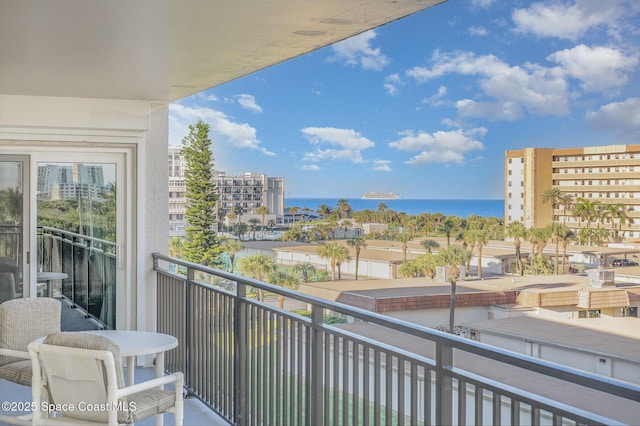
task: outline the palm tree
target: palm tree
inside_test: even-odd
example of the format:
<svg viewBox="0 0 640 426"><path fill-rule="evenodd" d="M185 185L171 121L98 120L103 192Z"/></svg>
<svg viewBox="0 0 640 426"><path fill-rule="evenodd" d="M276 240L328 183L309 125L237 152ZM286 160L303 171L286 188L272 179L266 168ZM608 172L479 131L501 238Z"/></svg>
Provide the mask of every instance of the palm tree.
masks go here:
<svg viewBox="0 0 640 426"><path fill-rule="evenodd" d="M256 212L261 215L262 219L262 227L261 229L262 235L261 239L264 240L265 220L265 216L269 214L270 213L269 208L264 205L262 205L256 209Z"/></svg>
<svg viewBox="0 0 640 426"><path fill-rule="evenodd" d="M343 219L349 217L352 210L348 200L343 198L337 200L337 208L340 213L340 217Z"/></svg>
<svg viewBox="0 0 640 426"><path fill-rule="evenodd" d="M339 244L336 253L335 252L336 257L336 263L338 274L338 280L341 280L341 265L342 263L351 261L351 257L349 255L349 251L347 247Z"/></svg>
<svg viewBox="0 0 640 426"><path fill-rule="evenodd" d="M386 223L386 214L387 206L384 202L380 202L377 206L377 208L381 215L383 224L384 223Z"/></svg>
<svg viewBox="0 0 640 426"><path fill-rule="evenodd" d="M561 190L556 187L546 189L542 195L542 204L550 204L552 209L552 223L555 223L555 208L563 202L563 194Z"/></svg>
<svg viewBox="0 0 640 426"><path fill-rule="evenodd" d="M250 224L250 229L252 233L252 239L254 240L256 239L255 237L257 225L261 222L256 218L251 218L248 220L249 226Z"/></svg>
<svg viewBox="0 0 640 426"><path fill-rule="evenodd" d="M233 273L234 269L235 257L238 252L242 251L244 247L241 241L237 239L233 238L225 238L221 243L221 248L223 252L227 252L229 254L230 264L230 272Z"/></svg>
<svg viewBox="0 0 640 426"><path fill-rule="evenodd" d="M255 255L244 257L239 260L239 265L243 273L244 274L259 281L262 281L264 276L267 276L275 270L276 266L272 258L262 254ZM257 289L259 301L264 301L264 293L262 289Z"/></svg>
<svg viewBox="0 0 640 426"><path fill-rule="evenodd" d="M555 223L549 224L548 230L551 235L552 241L555 245L555 255L554 274L558 275L559 271L559 245L561 240L563 240L569 231L568 227L566 225ZM564 270L564 262L565 260L563 256L563 272Z"/></svg>
<svg viewBox="0 0 640 426"><path fill-rule="evenodd" d="M446 233L445 234L447 238L447 247L451 246L450 245L450 237L452 232L456 229L458 224L457 224L455 219L451 216L447 216L443 221L440 226L440 232Z"/></svg>
<svg viewBox="0 0 640 426"><path fill-rule="evenodd" d="M437 241L429 239L426 240L422 242L423 247L427 250L428 253L431 253L433 248L439 247L439 245Z"/></svg>
<svg viewBox="0 0 640 426"><path fill-rule="evenodd" d="M616 220L618 220L620 229L622 228L622 224L626 223L628 219L627 213L627 206L620 203L614 204L606 204L602 206L602 215L606 218L610 218L611 224L611 236L613 241L615 242L619 241L618 232L615 228L616 224Z"/></svg>
<svg viewBox="0 0 640 426"><path fill-rule="evenodd" d="M300 208L295 206L289 208L289 213L292 217L292 223L296 222L296 216L300 210Z"/></svg>
<svg viewBox="0 0 640 426"><path fill-rule="evenodd" d="M438 256L440 265L449 265L448 278L451 284L450 305L449 328L449 332L453 334L455 311L455 302L457 281L458 281L460 275L460 271L457 265L464 265L470 255L468 251L459 246L450 246L440 251Z"/></svg>
<svg viewBox="0 0 640 426"><path fill-rule="evenodd" d="M599 217L599 212L600 202L584 198L578 198L576 203L574 207L574 215L578 217L579 221L586 220L587 224L587 229L590 229L591 222ZM591 246L591 238L589 233L589 239L587 244ZM579 228L580 231L580 225Z"/></svg>
<svg viewBox="0 0 640 426"><path fill-rule="evenodd" d="M299 279L294 275L281 271L274 270L273 272L269 274L268 281L270 283L282 287L294 290L298 290L299 284ZM278 294L279 308L284 309L285 296L281 294Z"/></svg>
<svg viewBox="0 0 640 426"><path fill-rule="evenodd" d="M573 196L570 194L566 193L565 195L564 193L562 198L561 203L563 207L563 223L566 224L567 215L567 211L571 210L573 208L574 204Z"/></svg>
<svg viewBox="0 0 640 426"><path fill-rule="evenodd" d="M309 277L310 273L311 273L315 274L316 270L315 266L309 263L299 263L294 266L293 270L297 273L301 275L304 282L309 282Z"/></svg>
<svg viewBox="0 0 640 426"><path fill-rule="evenodd" d="M482 279L482 258L483 246L487 244L489 240L489 235L488 231L484 230L476 230L475 233L475 239L476 245L478 249L478 278Z"/></svg>
<svg viewBox="0 0 640 426"><path fill-rule="evenodd" d="M516 267L522 277L524 270L522 262L521 249L521 239L527 238L527 231L524 225L520 222L510 222L507 226L507 235L514 239L514 245L516 257Z"/></svg>
<svg viewBox="0 0 640 426"><path fill-rule="evenodd" d="M411 234L402 232L404 233L400 233L396 234L395 239L396 240L402 244L403 259L403 263L407 261L407 256L408 242L412 240L413 236Z"/></svg>
<svg viewBox="0 0 640 426"><path fill-rule="evenodd" d="M332 281L335 281L336 262L340 245L334 242L322 244L319 248L318 253L322 259L327 259L330 261Z"/></svg>
<svg viewBox="0 0 640 426"><path fill-rule="evenodd" d="M318 207L317 211L322 217L326 219L331 213L332 212L332 208L329 205L325 204L320 204Z"/></svg>
<svg viewBox="0 0 640 426"><path fill-rule="evenodd" d="M366 248L366 242L365 237L357 236L347 241L348 245L354 248L356 254L355 273L355 280L359 279L358 278L359 259L361 250L362 248Z"/></svg>
<svg viewBox="0 0 640 426"><path fill-rule="evenodd" d="M549 228L532 228L529 232L529 236L532 246L532 251L530 261L530 265L532 272L532 274L536 275L538 271L538 266L544 263L544 249L551 235Z"/></svg>
<svg viewBox="0 0 640 426"><path fill-rule="evenodd" d="M473 251L476 245L476 235L478 230L474 229L470 229L472 230L467 230L462 233L462 235L457 238L458 240L463 239L463 246L469 250L470 255L465 266L467 274L469 274L470 268L471 257L473 256Z"/></svg>

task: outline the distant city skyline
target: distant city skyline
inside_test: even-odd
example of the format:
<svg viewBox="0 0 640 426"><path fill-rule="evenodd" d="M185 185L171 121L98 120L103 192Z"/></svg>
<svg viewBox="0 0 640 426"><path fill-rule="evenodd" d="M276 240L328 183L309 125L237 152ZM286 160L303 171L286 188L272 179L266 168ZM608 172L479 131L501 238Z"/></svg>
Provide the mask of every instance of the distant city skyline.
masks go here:
<svg viewBox="0 0 640 426"><path fill-rule="evenodd" d="M232 173L256 172L286 178L286 197L359 197L367 191L396 192L404 198L465 199L498 199L504 196L504 151L533 147L570 147L640 143L640 33L637 26L640 16L640 2L629 0L598 2L588 0L499 2L495 0L450 1L417 14L171 104L169 122L170 145L179 145L191 125L201 118L210 125L216 169Z"/></svg>

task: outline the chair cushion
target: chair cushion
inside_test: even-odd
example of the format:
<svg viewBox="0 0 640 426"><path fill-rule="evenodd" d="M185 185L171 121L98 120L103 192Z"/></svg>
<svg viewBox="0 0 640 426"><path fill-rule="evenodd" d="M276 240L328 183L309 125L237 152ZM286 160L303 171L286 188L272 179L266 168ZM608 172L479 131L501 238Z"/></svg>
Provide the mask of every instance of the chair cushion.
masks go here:
<svg viewBox="0 0 640 426"><path fill-rule="evenodd" d="M124 387L124 382L122 366L120 359L120 348L118 344L103 336L95 335L90 333L72 332L57 332L45 337L44 344L92 350L109 351L111 352L115 361L117 384L119 389ZM118 423L133 423L133 411L124 411L122 410L118 412ZM75 412L66 414L83 420L96 421L92 417L91 413L85 413L89 415L87 418L83 418L82 413ZM128 397L123 397L119 401L123 407L128 406ZM103 374L104 379L106 389L106 374ZM97 414L106 414L106 412ZM55 397L53 399L55 403Z"/></svg>
<svg viewBox="0 0 640 426"><path fill-rule="evenodd" d="M27 386L31 386L32 382L32 369L31 360L24 360L10 363L0 366L0 379L7 380L19 384Z"/></svg>
<svg viewBox="0 0 640 426"><path fill-rule="evenodd" d="M151 390L143 391L128 396L130 411L132 417L132 421L135 422L150 416L166 412L175 405L175 391L153 389Z"/></svg>
<svg viewBox="0 0 640 426"><path fill-rule="evenodd" d="M8 301L0 304L0 349L5 348L24 352L28 357L28 344L37 339L52 333L60 331L61 304L58 300L51 298L21 298ZM0 356L0 365L21 360L14 357Z"/></svg>

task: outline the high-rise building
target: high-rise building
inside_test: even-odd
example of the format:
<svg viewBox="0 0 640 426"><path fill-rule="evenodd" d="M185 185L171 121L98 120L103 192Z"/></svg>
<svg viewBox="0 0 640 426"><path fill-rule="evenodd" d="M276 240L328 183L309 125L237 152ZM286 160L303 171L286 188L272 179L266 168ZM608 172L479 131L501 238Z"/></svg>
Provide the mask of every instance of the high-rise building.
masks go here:
<svg viewBox="0 0 640 426"><path fill-rule="evenodd" d="M91 165L74 163L65 165L51 164L47 164L42 166L38 166L37 188L39 200L54 200L75 199L81 197L98 200L103 198L106 189L104 179L104 171L102 165Z"/></svg>
<svg viewBox="0 0 640 426"><path fill-rule="evenodd" d="M550 148L526 148L522 150L507 151L505 157L505 224L516 221L522 222L527 228L544 227L553 221L565 224L574 231L587 226L600 226L610 229L615 225L618 235L632 238L640 236L640 145L611 145L607 146L556 149ZM576 214L574 208L581 199L601 207L611 205L620 207L626 217L625 219L613 218L606 214L600 219L588 223ZM557 188L572 202L555 205L555 211L551 205L542 202L544 192L551 188Z"/></svg>
<svg viewBox="0 0 640 426"><path fill-rule="evenodd" d="M218 214L221 221L228 223L228 214L233 211L241 222L248 223L252 219L258 219L262 224L263 216L257 211L260 206L266 206L269 212L264 216L265 224L271 221L277 224L282 224L284 213L284 177L270 177L264 174L250 173L231 175L214 170L214 182L218 195ZM169 147L169 212L170 236L184 236L186 224L185 214L187 201L184 174L186 167L186 162L179 147Z"/></svg>

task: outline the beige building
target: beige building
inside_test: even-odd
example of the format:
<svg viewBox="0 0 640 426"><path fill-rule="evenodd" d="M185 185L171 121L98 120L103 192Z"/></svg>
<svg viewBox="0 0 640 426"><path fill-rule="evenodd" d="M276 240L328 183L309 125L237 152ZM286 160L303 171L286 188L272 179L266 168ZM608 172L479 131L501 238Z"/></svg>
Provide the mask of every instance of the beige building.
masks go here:
<svg viewBox="0 0 640 426"><path fill-rule="evenodd" d="M553 220L564 223L574 230L588 225L572 215L572 211L561 204L553 212L552 205L542 203L543 194L548 189L554 187L571 196L574 202L578 197L603 204L621 204L625 206L628 219L623 223L616 222L620 235L626 238L636 238L640 236L640 145L612 145L591 147L558 149L548 148L526 148L522 150L507 151L505 157L505 224L520 220L527 228L547 226ZM612 225L610 218L604 218L600 226L610 229Z"/></svg>
<svg viewBox="0 0 640 426"><path fill-rule="evenodd" d="M272 220L276 223L281 223L284 215L284 177L270 177L264 174L252 173L247 173L239 175L227 175L223 172L214 172L214 183L219 194L218 204L220 214L225 216L234 209L242 206L243 212L240 219L245 223L252 218L258 218L262 223L262 216L256 211L261 205L265 205L269 210L269 214L265 216L265 223ZM181 151L181 147L169 147L169 223L171 236L184 236L186 223L185 216L187 199L184 172L186 168L186 163Z"/></svg>

